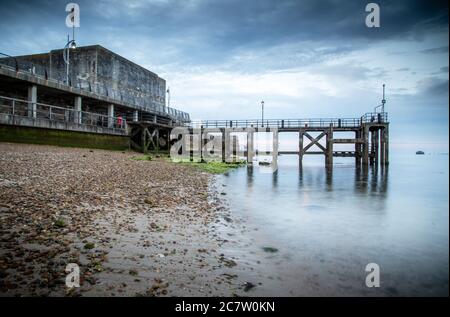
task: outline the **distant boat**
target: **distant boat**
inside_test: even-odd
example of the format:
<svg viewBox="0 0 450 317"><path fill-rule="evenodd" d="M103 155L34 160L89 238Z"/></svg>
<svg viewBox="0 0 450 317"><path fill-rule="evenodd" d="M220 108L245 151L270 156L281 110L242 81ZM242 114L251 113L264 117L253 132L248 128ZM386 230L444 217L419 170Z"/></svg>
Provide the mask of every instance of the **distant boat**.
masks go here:
<svg viewBox="0 0 450 317"><path fill-rule="evenodd" d="M424 151L418 151L417 150L416 155L424 155L425 154Z"/></svg>

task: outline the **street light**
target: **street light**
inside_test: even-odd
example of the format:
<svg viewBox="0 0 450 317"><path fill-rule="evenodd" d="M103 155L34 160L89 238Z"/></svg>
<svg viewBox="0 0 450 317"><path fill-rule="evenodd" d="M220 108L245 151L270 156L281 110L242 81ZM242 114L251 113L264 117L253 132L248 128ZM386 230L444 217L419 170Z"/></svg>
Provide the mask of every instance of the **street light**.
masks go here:
<svg viewBox="0 0 450 317"><path fill-rule="evenodd" d="M166 91L168 98L168 100L167 107L170 108L170 87L168 87Z"/></svg>
<svg viewBox="0 0 450 317"><path fill-rule="evenodd" d="M66 65L66 84L69 85L69 74L70 56L70 50L76 48L76 43L74 39L70 40L69 35L68 37L68 41L65 46L63 51L63 55L64 61Z"/></svg>
<svg viewBox="0 0 450 317"><path fill-rule="evenodd" d="M70 40L70 35L67 36L67 42L64 48L63 53L63 58L66 65L66 85L69 85L69 76L70 56L70 49L74 49L76 48L75 35L75 24L73 24L72 27L72 40ZM75 8L72 8L71 11L72 16L70 21L74 22L74 18L73 14L75 13Z"/></svg>
<svg viewBox="0 0 450 317"><path fill-rule="evenodd" d="M262 118L262 127L264 127L264 101L261 101Z"/></svg>

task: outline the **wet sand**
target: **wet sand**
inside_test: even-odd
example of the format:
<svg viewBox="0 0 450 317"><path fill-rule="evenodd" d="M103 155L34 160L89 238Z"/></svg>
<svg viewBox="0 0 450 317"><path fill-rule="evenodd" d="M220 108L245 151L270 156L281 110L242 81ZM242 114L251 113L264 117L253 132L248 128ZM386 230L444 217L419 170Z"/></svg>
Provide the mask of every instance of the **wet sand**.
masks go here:
<svg viewBox="0 0 450 317"><path fill-rule="evenodd" d="M0 143L0 296L239 296L246 295L253 285L239 278L235 271L239 263L241 270L250 269L251 263L244 263L231 252L224 254L223 250L232 250L229 245L237 242L223 238L237 235L239 221L231 218L223 203L224 194L213 184L214 178L210 175L193 168L168 162L163 158L147 161L131 160L139 153L82 149L35 145ZM67 288L65 284L66 275L65 268L68 263L76 263L80 266L81 284L79 288Z"/></svg>

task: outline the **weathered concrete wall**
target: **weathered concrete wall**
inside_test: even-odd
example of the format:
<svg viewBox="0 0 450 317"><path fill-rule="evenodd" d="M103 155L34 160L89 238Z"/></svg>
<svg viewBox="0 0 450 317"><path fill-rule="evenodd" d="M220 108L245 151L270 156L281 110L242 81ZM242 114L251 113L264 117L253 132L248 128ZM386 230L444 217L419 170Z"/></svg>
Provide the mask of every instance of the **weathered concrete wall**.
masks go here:
<svg viewBox="0 0 450 317"><path fill-rule="evenodd" d="M81 88L120 101L143 107L151 111L157 111L164 112L165 102L166 82L156 74L98 45L79 47L74 50L70 50L70 80L73 87ZM21 70L33 70L35 74L62 82L66 80L66 65L63 58L63 50L53 50L49 53L20 56L16 57ZM10 58L1 58L2 62L14 68L14 60Z"/></svg>
<svg viewBox="0 0 450 317"><path fill-rule="evenodd" d="M125 150L129 148L129 138L125 136L118 136L79 132L38 128L4 125L0 124L0 142L24 143L35 144L43 144L72 147L92 148L114 150Z"/></svg>
<svg viewBox="0 0 450 317"><path fill-rule="evenodd" d="M78 124L72 122L56 121L40 118L34 118L19 116L13 116L9 114L0 113L0 124L18 126L34 127L38 128L66 130L73 131L95 133L117 135L121 135L126 136L127 132L123 130L91 125Z"/></svg>

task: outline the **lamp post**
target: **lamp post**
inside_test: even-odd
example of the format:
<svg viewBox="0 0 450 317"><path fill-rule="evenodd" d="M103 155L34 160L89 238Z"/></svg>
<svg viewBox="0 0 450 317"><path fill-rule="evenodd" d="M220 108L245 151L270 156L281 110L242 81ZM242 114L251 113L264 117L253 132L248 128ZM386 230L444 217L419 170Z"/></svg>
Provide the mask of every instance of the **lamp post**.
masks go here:
<svg viewBox="0 0 450 317"><path fill-rule="evenodd" d="M264 127L264 101L261 101L261 105L262 117L262 127Z"/></svg>
<svg viewBox="0 0 450 317"><path fill-rule="evenodd" d="M70 40L69 35L68 37L68 41L65 46L63 51L63 55L64 61L66 65L66 85L69 85L69 75L70 57L70 49L75 49L76 47L76 43L74 39Z"/></svg>
<svg viewBox="0 0 450 317"><path fill-rule="evenodd" d="M167 92L168 101L167 106L169 109L170 107L170 87L168 87L166 92Z"/></svg>

